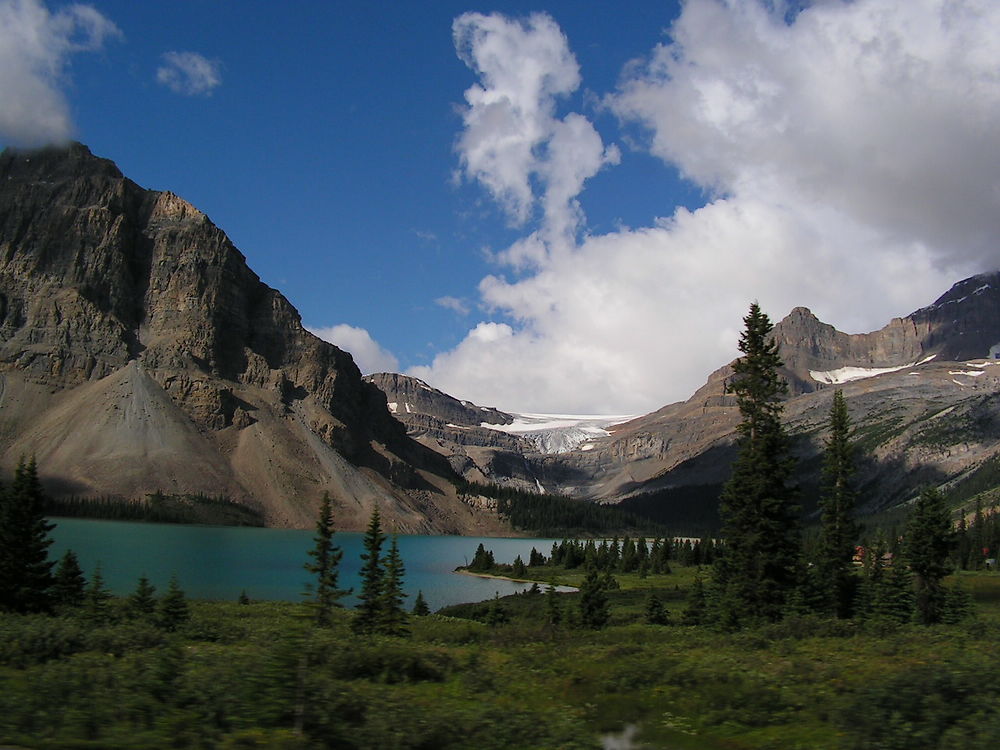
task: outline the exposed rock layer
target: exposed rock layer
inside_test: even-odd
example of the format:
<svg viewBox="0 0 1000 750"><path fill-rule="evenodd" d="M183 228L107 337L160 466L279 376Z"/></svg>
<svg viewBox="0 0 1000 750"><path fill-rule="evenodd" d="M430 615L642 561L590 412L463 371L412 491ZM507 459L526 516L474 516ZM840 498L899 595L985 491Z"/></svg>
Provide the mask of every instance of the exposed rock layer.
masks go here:
<svg viewBox="0 0 1000 750"><path fill-rule="evenodd" d="M791 393L785 407L786 420L801 458L800 480L805 488L804 506L813 505L820 452L833 388L842 388L866 450L858 478L865 490L862 501L870 511L907 499L922 482L960 483L1000 452L1000 361L996 360L1000 338L1000 273L989 273L961 281L934 303L869 334L848 335L818 320L807 308L797 307L774 327ZM734 453L733 441L740 415L734 398L725 391L733 369L728 365L717 370L691 398L612 428L612 436L592 439L586 449L559 455L542 455L524 440L520 447L492 444L490 436L442 422L422 413L423 401L402 417L411 434L449 457L453 466L471 478L478 472L488 480L529 488L536 486L602 502L624 502L673 521L693 515L708 519L714 512L693 505L714 503ZM379 381L396 400L398 382Z"/></svg>
<svg viewBox="0 0 1000 750"><path fill-rule="evenodd" d="M218 494L261 505L272 525L308 526L324 489L336 498L340 528L361 528L374 504L399 531L478 531L499 526L494 519L481 519L454 495L451 470L444 458L409 439L402 425L389 414L383 392L363 380L350 355L303 330L298 313L280 293L261 282L226 236L201 212L174 194L143 189L123 176L112 162L94 157L85 146L73 145L30 152L5 151L0 157L0 443L4 463L9 467L20 455L36 453L49 486L82 495L136 495L160 489Z"/></svg>

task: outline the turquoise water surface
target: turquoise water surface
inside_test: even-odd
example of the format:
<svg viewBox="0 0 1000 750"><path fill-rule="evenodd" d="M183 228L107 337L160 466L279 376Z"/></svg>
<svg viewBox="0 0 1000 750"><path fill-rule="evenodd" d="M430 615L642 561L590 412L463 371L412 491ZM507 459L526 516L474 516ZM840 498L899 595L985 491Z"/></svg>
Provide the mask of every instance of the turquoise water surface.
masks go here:
<svg viewBox="0 0 1000 750"><path fill-rule="evenodd" d="M99 563L103 577L114 594L124 595L134 590L138 577L144 573L159 591L164 591L171 576L175 574L188 597L235 600L244 589L251 599L299 601L311 576L302 567L307 562L314 532L307 530L267 529L246 527L196 526L57 518L50 556L56 560L68 548L74 549L88 578ZM502 580L478 578L453 572L455 567L469 562L480 542L493 551L497 562L512 562L517 554L527 562L532 546L548 556L553 540L404 535L397 538L406 569L405 586L408 607L420 589L432 610L455 603L477 601L522 591L528 586ZM335 542L344 552L339 574L342 587L358 588L362 533L336 533ZM354 596L342 600L347 607L355 604Z"/></svg>

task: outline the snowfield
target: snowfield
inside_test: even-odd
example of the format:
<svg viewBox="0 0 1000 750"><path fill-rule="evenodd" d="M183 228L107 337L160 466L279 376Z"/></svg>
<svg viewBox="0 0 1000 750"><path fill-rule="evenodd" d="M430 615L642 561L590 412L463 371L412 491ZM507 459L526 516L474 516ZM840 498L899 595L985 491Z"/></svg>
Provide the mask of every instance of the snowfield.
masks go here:
<svg viewBox="0 0 1000 750"><path fill-rule="evenodd" d="M532 441L540 452L550 454L565 453L582 446L582 450L589 450L594 447L585 445L595 438L611 435L607 428L633 419L635 415L572 415L550 414L514 414L514 422L504 425L498 424L482 423L481 427L520 436Z"/></svg>
<svg viewBox="0 0 1000 750"><path fill-rule="evenodd" d="M818 382L828 384L839 384L872 377L886 373L894 372L921 365L933 359L937 355L931 355L923 360L894 367L874 368L855 367L849 366L827 371L809 371L810 376Z"/></svg>

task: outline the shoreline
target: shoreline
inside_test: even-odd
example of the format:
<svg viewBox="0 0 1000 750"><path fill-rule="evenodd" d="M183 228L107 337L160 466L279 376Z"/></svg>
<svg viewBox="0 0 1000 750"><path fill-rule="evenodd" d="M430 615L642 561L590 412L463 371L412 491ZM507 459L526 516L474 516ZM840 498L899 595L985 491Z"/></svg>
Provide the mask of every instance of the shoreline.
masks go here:
<svg viewBox="0 0 1000 750"><path fill-rule="evenodd" d="M475 577L498 580L503 580L516 583L531 584L537 584L541 588L551 585L555 587L557 591L561 590L578 591L578 587L571 586L563 584L557 584L531 579L525 579L486 573L469 571L469 570L456 569L452 572Z"/></svg>

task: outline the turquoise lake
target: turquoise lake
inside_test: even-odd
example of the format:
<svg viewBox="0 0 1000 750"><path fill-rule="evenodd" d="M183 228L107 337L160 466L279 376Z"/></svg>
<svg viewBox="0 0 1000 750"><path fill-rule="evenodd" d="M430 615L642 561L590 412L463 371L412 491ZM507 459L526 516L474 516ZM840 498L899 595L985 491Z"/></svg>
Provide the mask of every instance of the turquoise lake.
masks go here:
<svg viewBox="0 0 1000 750"><path fill-rule="evenodd" d="M57 560L69 548L76 553L88 578L99 563L104 579L114 594L124 595L133 591L140 575L145 574L159 591L164 591L171 576L176 575L185 593L192 598L235 600L244 589L251 599L300 601L310 577L303 567L313 543L313 531L239 527L195 526L56 518L50 557ZM483 600L526 590L527 585L454 573L454 568L470 561L479 543L493 551L497 562L512 562L518 554L527 562L532 546L547 556L554 540L402 535L398 537L399 550L406 566L405 587L408 609L420 589L432 610L458 603ZM358 588L362 533L337 533L334 540L344 553L340 568L340 586ZM354 606L354 596L343 599L344 606Z"/></svg>

